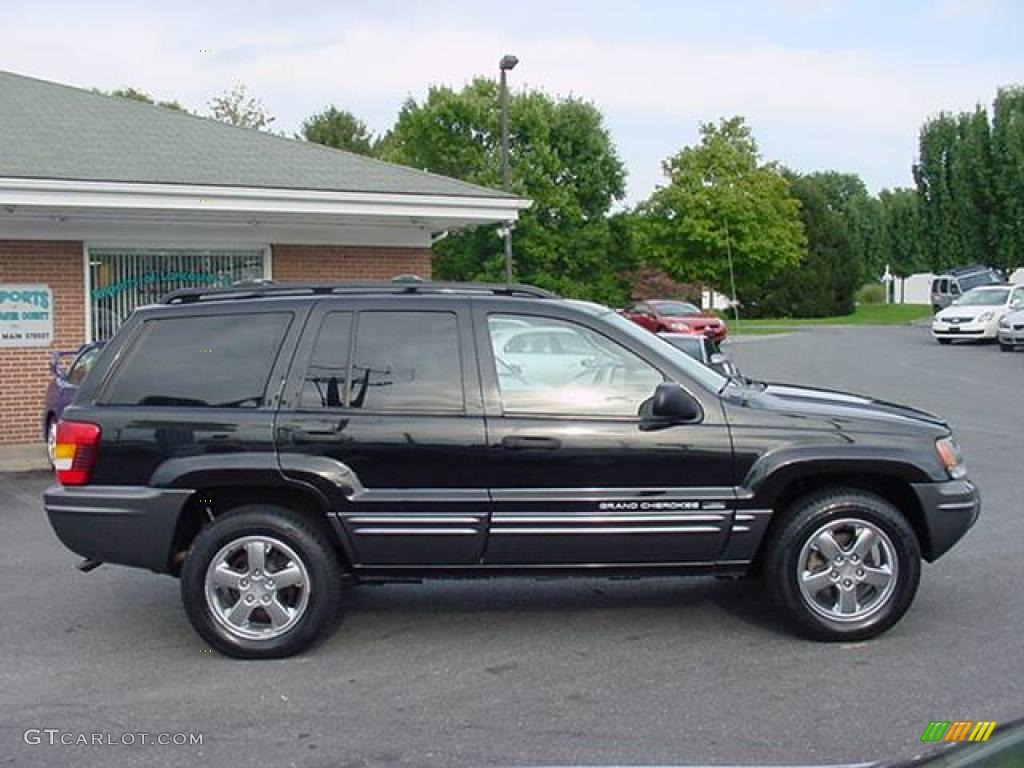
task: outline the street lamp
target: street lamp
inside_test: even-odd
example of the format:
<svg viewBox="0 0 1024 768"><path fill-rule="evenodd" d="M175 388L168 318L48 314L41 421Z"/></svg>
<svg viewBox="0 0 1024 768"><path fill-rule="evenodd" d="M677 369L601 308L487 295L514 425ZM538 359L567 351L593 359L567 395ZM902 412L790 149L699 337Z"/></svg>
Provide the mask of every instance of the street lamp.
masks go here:
<svg viewBox="0 0 1024 768"><path fill-rule="evenodd" d="M507 72L515 68L518 63L518 57L507 53L499 60L500 82L501 141L501 166L503 190L510 193L509 146ZM513 278L511 234L511 221L504 228L504 242L506 282L510 284Z"/></svg>
<svg viewBox="0 0 1024 768"><path fill-rule="evenodd" d="M723 211L722 218L722 223L725 235L726 243L726 251L730 280L730 284L735 322L738 332L740 317L739 319L738 298L736 288L733 259L731 249L731 240L727 216ZM709 177L705 177L702 181L703 186L710 189L715 187L715 183L713 179ZM735 189L730 181L725 185L731 190Z"/></svg>

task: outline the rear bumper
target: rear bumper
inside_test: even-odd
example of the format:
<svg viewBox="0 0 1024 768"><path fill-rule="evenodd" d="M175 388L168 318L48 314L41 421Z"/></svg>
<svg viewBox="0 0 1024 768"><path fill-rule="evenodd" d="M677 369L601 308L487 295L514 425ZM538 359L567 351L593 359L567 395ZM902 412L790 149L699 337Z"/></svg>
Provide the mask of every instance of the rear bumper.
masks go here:
<svg viewBox="0 0 1024 768"><path fill-rule="evenodd" d="M931 562L947 552L976 522L980 513L981 502L977 487L968 480L964 479L937 483L912 484L923 512L926 540L923 545L925 559Z"/></svg>
<svg viewBox="0 0 1024 768"><path fill-rule="evenodd" d="M129 486L99 486L67 487L54 484L44 492L44 506L54 531L67 548L83 557L98 561L145 568L160 572L168 571L170 551L180 512L192 491L185 489L163 489Z"/></svg>

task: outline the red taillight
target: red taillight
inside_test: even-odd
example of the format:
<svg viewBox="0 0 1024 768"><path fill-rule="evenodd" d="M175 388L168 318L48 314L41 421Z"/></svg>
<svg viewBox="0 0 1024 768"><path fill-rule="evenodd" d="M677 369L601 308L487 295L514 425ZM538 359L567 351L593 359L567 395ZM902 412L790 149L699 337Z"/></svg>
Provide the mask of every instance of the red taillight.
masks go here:
<svg viewBox="0 0 1024 768"><path fill-rule="evenodd" d="M87 483L94 463L101 433L99 425L85 422L59 421L57 428L56 442L53 453L57 480L64 485L83 485Z"/></svg>

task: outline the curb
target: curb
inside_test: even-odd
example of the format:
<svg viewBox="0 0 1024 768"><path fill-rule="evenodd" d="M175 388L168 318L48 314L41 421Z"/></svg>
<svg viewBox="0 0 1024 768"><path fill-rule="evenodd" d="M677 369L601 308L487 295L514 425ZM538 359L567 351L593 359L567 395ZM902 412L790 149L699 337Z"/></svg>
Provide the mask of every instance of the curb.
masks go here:
<svg viewBox="0 0 1024 768"><path fill-rule="evenodd" d="M21 472L41 470L46 471L50 470L50 466L46 456L44 447L40 442L6 446L0 446L0 473Z"/></svg>

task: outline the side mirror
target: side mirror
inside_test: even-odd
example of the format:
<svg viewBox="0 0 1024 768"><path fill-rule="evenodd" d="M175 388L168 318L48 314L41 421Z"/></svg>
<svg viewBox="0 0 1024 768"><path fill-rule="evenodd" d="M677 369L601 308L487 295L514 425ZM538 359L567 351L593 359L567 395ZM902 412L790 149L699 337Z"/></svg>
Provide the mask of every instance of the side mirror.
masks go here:
<svg viewBox="0 0 1024 768"><path fill-rule="evenodd" d="M651 416L656 420L670 424L686 423L695 421L701 416L701 409L699 403L679 385L673 382L664 382L656 388L651 405Z"/></svg>
<svg viewBox="0 0 1024 768"><path fill-rule="evenodd" d="M1011 302L1009 308L1014 311L1018 311L1024 309L1024 300L1018 299Z"/></svg>

